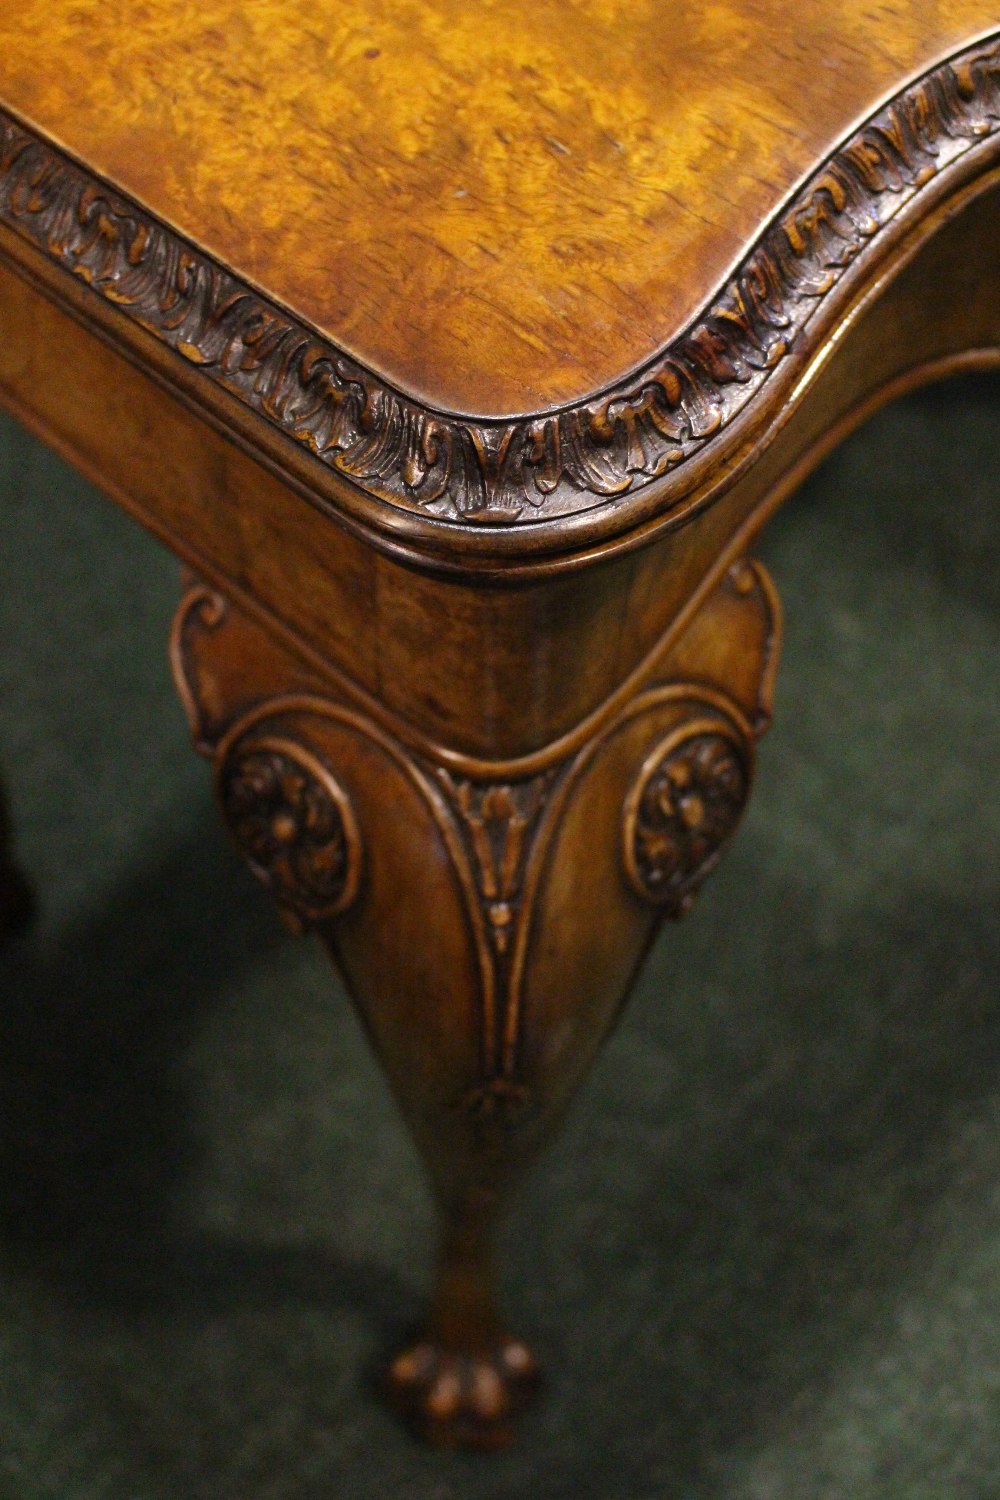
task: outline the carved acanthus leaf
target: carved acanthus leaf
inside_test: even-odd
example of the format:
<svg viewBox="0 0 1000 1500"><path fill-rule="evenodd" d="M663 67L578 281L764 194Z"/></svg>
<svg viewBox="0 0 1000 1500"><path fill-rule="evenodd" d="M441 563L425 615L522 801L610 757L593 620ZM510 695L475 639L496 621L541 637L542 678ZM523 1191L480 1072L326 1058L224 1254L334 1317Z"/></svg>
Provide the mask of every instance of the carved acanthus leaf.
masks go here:
<svg viewBox="0 0 1000 1500"><path fill-rule="evenodd" d="M541 810L551 775L545 775L520 783L476 783L443 775L443 780L460 815L470 852L482 906L492 941L498 955L505 956L509 949L518 908L523 872L533 826Z"/></svg>
<svg viewBox="0 0 1000 1500"><path fill-rule="evenodd" d="M522 1017L513 954L524 916L524 881L533 841L558 769L518 782L482 782L456 778L440 767L436 776L455 812L475 884L485 942L481 942L481 957L485 967L482 1078L460 1106L486 1132L519 1128L530 1114L531 1094L516 1077Z"/></svg>

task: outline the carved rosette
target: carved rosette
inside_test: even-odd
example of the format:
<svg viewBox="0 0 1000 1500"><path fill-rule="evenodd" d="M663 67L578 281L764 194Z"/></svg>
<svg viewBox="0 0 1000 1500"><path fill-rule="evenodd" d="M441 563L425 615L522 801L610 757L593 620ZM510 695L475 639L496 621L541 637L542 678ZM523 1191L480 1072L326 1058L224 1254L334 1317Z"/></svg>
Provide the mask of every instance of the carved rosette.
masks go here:
<svg viewBox="0 0 1000 1500"><path fill-rule="evenodd" d="M271 891L285 915L299 929L336 917L350 905L358 892L363 848L349 796L323 761L302 745L278 735L250 735L233 743L220 757L216 774L218 793L227 822L257 878Z"/></svg>
<svg viewBox="0 0 1000 1500"><path fill-rule="evenodd" d="M708 718L687 724L666 736L646 759L626 799L623 818L624 866L634 890L644 899L664 908L670 916L680 917L688 911L704 879L711 872L740 821L749 794L752 770L750 744L723 718Z"/></svg>

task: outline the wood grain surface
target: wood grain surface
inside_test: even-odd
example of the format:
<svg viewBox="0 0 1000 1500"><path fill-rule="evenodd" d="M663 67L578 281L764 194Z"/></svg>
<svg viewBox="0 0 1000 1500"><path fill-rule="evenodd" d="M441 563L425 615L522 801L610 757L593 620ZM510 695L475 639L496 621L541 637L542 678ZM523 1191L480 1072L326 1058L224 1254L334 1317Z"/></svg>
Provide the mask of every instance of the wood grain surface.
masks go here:
<svg viewBox="0 0 1000 1500"><path fill-rule="evenodd" d="M440 408L487 416L525 413L582 397L649 358L691 318L795 185L890 93L950 52L997 25L996 0L906 0L898 5L806 0L792 11L777 0L713 5L502 0L440 4L207 0L195 10L152 0L23 0L0 15L0 97L28 121L398 387Z"/></svg>

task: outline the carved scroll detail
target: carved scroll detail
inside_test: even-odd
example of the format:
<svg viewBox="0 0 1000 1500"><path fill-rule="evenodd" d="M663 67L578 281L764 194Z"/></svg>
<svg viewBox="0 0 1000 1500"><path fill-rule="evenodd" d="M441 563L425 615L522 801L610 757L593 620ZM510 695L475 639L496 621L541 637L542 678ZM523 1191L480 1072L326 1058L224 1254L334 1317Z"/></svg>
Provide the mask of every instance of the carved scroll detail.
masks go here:
<svg viewBox="0 0 1000 1500"><path fill-rule="evenodd" d="M325 764L303 746L281 736L247 736L228 749L217 764L217 786L224 815L254 874L272 892L284 914L297 927L312 926L345 912L357 894L361 869L361 841L349 796Z"/></svg>
<svg viewBox="0 0 1000 1500"><path fill-rule="evenodd" d="M759 392L852 263L917 196L985 139L1000 133L1000 40L993 38L936 67L892 100L838 150L768 228L727 285L698 317L638 373L584 402L538 416L488 422L441 413L401 394L158 222L0 112L0 219L271 424L365 491L394 506L438 517L504 523L579 513L639 490L683 463L730 423Z"/></svg>
<svg viewBox="0 0 1000 1500"><path fill-rule="evenodd" d="M626 798L623 817L623 848L625 867L633 887L640 896L678 918L690 909L703 881L714 868L740 820L749 794L751 778L750 746L723 719L696 720L667 735L648 756Z"/></svg>

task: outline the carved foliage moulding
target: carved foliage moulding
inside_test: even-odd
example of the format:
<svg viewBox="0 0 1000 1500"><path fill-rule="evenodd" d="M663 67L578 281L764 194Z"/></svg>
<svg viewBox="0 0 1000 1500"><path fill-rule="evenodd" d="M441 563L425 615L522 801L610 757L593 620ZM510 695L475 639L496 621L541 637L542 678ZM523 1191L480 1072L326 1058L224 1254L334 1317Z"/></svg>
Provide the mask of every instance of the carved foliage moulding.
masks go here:
<svg viewBox="0 0 1000 1500"><path fill-rule="evenodd" d="M713 303L645 368L591 400L540 416L507 421L481 421L434 411L402 395L244 284L179 237L0 112L0 219L252 409L368 493L397 506L437 517L495 522L553 518L582 511L636 491L683 462L730 422L757 393L857 254L931 181L984 138L1000 131L1000 41L994 37L936 68L899 94L842 147L770 226Z"/></svg>

